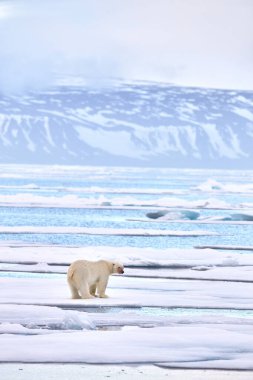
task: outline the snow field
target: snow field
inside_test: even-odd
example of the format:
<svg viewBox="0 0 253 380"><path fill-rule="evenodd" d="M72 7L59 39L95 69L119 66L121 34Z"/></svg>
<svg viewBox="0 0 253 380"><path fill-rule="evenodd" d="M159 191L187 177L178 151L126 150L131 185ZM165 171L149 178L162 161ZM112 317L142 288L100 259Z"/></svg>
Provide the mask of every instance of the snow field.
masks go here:
<svg viewBox="0 0 253 380"><path fill-rule="evenodd" d="M158 363L168 367L179 366L188 367L252 369L253 357L253 283L199 280L197 275L209 272L213 268L220 271L220 276L229 278L229 269L239 269L250 268L252 264L251 255L236 253L232 260L230 253L211 250L164 250L124 248L98 247L90 251L86 248L62 247L10 246L2 245L0 249L1 261L17 262L16 267L23 266L22 262L37 260L38 264L30 265L30 273L3 271L0 280L1 291L0 298L0 345L6 348L0 352L0 361L5 362L86 363L114 363L137 364ZM95 260L101 257L115 258L121 255L126 264L133 263L138 267L126 268L126 276L111 276L108 287L109 299L79 300L70 300L65 274L36 274L36 267L40 265L46 268L52 259L59 267L63 263L67 264L76 258L81 256L88 259L92 254ZM155 274L158 269L149 269L148 256L157 258L151 264L164 265L164 260L172 267L176 265L188 268L179 271L187 270L196 273L195 281L176 279L158 278ZM140 276L151 270L155 278ZM175 268L170 270L176 272Z"/></svg>

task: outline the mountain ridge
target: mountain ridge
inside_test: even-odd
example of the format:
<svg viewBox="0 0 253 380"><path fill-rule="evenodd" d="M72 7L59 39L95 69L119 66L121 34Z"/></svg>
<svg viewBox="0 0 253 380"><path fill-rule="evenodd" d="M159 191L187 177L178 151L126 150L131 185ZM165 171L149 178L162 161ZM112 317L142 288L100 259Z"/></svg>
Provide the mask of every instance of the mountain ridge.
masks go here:
<svg viewBox="0 0 253 380"><path fill-rule="evenodd" d="M123 82L101 88L64 85L59 85L47 90L12 96L0 96L0 163L68 164L73 165L112 165L217 168L253 168L253 91L223 90L176 86L170 84L148 83L126 83Z"/></svg>

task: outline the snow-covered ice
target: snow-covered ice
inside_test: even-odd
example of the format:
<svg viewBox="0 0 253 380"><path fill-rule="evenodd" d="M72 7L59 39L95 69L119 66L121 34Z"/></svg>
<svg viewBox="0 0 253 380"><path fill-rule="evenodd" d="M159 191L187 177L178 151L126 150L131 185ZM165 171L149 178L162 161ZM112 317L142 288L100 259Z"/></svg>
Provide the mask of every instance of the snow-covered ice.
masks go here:
<svg viewBox="0 0 253 380"><path fill-rule="evenodd" d="M0 234L18 233L35 233L46 234L50 233L61 234L76 234L99 235L111 235L134 236L190 236L217 235L219 234L214 232L208 231L179 231L144 229L127 229L97 228L75 227L48 227L26 226L17 226L13 227L5 226L0 226Z"/></svg>
<svg viewBox="0 0 253 380"><path fill-rule="evenodd" d="M207 367L212 368L214 361L217 368L217 359L221 360L220 368L233 368L240 363L242 368L253 369L253 330L252 326L243 327L239 326L193 326L183 325L181 326L158 327L150 328L126 327L119 331L92 331L38 335L13 335L5 334L0 337L1 345L6 348L0 352L0 359L5 362L11 362L15 361L26 362L71 362L96 363L175 363L196 365L200 362L208 361ZM238 352L238 346L243 347L243 351Z"/></svg>
<svg viewBox="0 0 253 380"><path fill-rule="evenodd" d="M123 208L146 208L150 209L159 207L176 208L185 208L192 209L196 208L209 209L234 209L236 210L244 208L253 208L253 204L238 204L232 205L229 203L218 198L212 198L208 197L204 199L192 200L187 200L182 198L170 197L165 197L153 199L148 199L144 200L133 196L115 197L112 199L104 195L97 197L92 196L84 198L80 197L76 194L71 194L59 196L52 196L36 195L20 192L14 195L10 194L0 196L0 206L31 207L57 207L80 208L98 207Z"/></svg>
<svg viewBox="0 0 253 380"><path fill-rule="evenodd" d="M112 276L109 281L108 299L82 300L70 300L65 275L45 274L32 273L38 265L47 265L52 259L57 265L66 264L78 257L88 257L91 253L88 248L66 247L23 246L18 244L13 246L2 245L0 252L1 262L21 262L15 266L22 266L22 262L37 260L37 265L30 265L30 274L5 272L0 278L1 289L0 300L0 344L6 348L0 354L0 360L6 362L70 362L103 363L162 363L167 366L174 365L198 367L200 362L207 361L205 368L217 368L217 357L221 360L220 368L243 368L252 369L253 347L252 331L253 315L253 283L237 283L220 281L214 282L198 280L199 274L220 270L219 278L229 279L229 270L238 268L238 275L242 274L239 269L251 268L253 260L249 254L235 254L232 259L230 254L209 249L175 250L163 250L126 248L100 247L93 249L94 258L123 256L127 264L135 263L138 268L126 268L126 276ZM149 268L148 256L157 258L152 262L163 266L165 257L176 276L176 265L189 268L184 270L192 271L192 277L195 281L160 278L156 275L153 279L151 273L142 279L141 274ZM200 265L206 265L209 269L205 272L199 271ZM243 347L247 355L242 357L242 351L237 347ZM231 308L239 314L227 313ZM184 312L172 313L175 308ZM88 333L91 328L94 332Z"/></svg>

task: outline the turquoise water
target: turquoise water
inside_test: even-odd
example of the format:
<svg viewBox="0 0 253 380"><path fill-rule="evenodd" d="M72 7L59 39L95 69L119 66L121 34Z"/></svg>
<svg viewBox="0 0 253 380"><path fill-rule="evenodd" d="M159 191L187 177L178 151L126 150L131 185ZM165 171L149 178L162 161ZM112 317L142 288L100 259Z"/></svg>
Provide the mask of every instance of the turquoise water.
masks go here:
<svg viewBox="0 0 253 380"><path fill-rule="evenodd" d="M170 307L124 307L124 312L134 313L138 315L142 316L165 317L163 318L172 317L187 317L187 323L189 323L191 317L221 317L253 319L253 310L225 309L227 308L195 308L191 307L187 308L174 307L168 308ZM89 307L79 308L78 307L78 311L93 313L108 313L117 314L122 312L122 308L118 307L105 306L101 306L99 308Z"/></svg>
<svg viewBox="0 0 253 380"><path fill-rule="evenodd" d="M67 245L90 246L97 245L166 248L172 247L189 248L200 245L216 245L253 246L252 224L241 225L237 224L230 225L225 223L218 224L184 223L171 220L170 222L155 220L146 217L151 208L145 206L145 200L151 200L157 204L160 198L172 200L176 198L182 201L216 200L214 202L227 202L234 208L243 203L253 203L253 193L242 194L240 190L242 185L253 183L253 172L232 171L153 169L109 168L61 167L3 166L0 179L0 199L3 203L0 209L0 225L7 226L70 227L100 228L121 229L147 229L181 231L196 231L201 230L217 233L219 236L179 237L120 236L108 235L88 235L67 233L63 234L49 233L43 234L7 233L0 233L0 241L12 240L28 242ZM127 209L108 207L104 209L91 206L87 208L78 208L78 199L82 200L90 198L123 205L134 199L139 201L139 210L130 205ZM217 181L222 185L230 183L238 188L238 193L220 192L202 192L195 189L209 179ZM229 217L233 213L240 212L233 210L196 208L200 218L215 216ZM37 207L38 197L40 202L46 201L50 197L55 197L62 202L58 207ZM76 201L76 208L70 208L66 198L60 199L66 195L74 196ZM22 195L29 195L30 207L22 207ZM159 190L168 191L182 191L184 194L158 194ZM10 207L4 204L5 196L12 196ZM154 207L153 211L164 210L165 206ZM176 212L182 209L176 208L170 211ZM154 193L147 194L152 188Z"/></svg>

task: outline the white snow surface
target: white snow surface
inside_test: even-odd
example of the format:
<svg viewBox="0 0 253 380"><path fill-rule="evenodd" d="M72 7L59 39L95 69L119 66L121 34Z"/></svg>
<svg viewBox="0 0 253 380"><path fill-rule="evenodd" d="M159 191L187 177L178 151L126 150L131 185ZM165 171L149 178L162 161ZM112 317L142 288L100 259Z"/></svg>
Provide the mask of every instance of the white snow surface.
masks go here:
<svg viewBox="0 0 253 380"><path fill-rule="evenodd" d="M82 198L75 194L65 195L59 197L51 196L35 195L27 193L18 193L14 195L0 195L0 206L7 207L50 207L81 208L102 208L141 209L168 208L202 209L238 210L248 209L253 210L253 201L250 203L231 204L217 198L207 198L195 200L189 200L168 196L151 200L144 200L131 196L124 196L109 198L102 194L97 197L92 197Z"/></svg>
<svg viewBox="0 0 253 380"><path fill-rule="evenodd" d="M200 326L186 326L155 327L151 329L125 328L120 331L104 331L99 334L91 331L83 332L64 333L33 336L1 335L0 340L5 349L0 351L0 359L5 362L19 361L24 362L73 362L98 363L150 363L154 362L165 363L172 362L176 363L195 364L204 360L208 360L210 369L212 366L212 362L221 359L222 363L219 367L233 366L242 359L241 366L253 369L253 329L251 325L246 328L238 326L234 327ZM238 352L238 346L243 347L243 352Z"/></svg>
<svg viewBox="0 0 253 380"><path fill-rule="evenodd" d="M215 192L224 193L222 192L229 193L237 193L235 194L242 193L252 193L253 191L253 184L251 183L246 184L244 183L240 184L234 183L222 183L218 181L211 178L209 179L198 186L197 185L196 189L204 192Z"/></svg>
<svg viewBox="0 0 253 380"><path fill-rule="evenodd" d="M198 275L214 269L219 270L231 278L230 268L251 270L253 262L251 255L216 251L211 249L177 249L159 250L149 249L101 247L88 248L10 245L6 244L0 247L1 262L27 262L35 260L42 266L53 262L58 265L68 263L77 258L122 258L126 265L126 275L115 275L110 278L107 292L109 299L71 300L65 273L61 275L32 273L35 265L31 267L30 273L24 275L19 272L0 272L0 345L5 349L0 351L0 362L39 362L126 363L161 363L167 366L199 367L199 363L205 363L205 368L228 368L253 369L253 282L211 281L198 279ZM197 274L194 280L142 277L145 268L137 268L134 277L129 277L135 270L127 267L127 263L135 263L149 267L149 258L155 258L152 263L189 266L187 270ZM173 313L174 308L179 308L184 311ZM107 308L108 312L104 312L102 308Z"/></svg>
<svg viewBox="0 0 253 380"><path fill-rule="evenodd" d="M14 304L0 304L0 333L6 333L6 328L10 331L11 325L18 326L22 326L28 329L36 330L37 335L38 334L45 332L45 328L50 329L70 330L71 329L78 330L95 328L94 323L89 318L85 312L81 313L77 311L64 310L54 307L27 305L19 305L18 307Z"/></svg>
<svg viewBox="0 0 253 380"><path fill-rule="evenodd" d="M91 196L86 198L82 198L75 194L65 195L59 197L53 196L36 195L24 193L18 193L14 195L0 195L0 206L44 207L66 207L83 208L92 206L95 207L117 207L128 208L139 207L143 208L162 207L172 207L195 208L206 208L213 209L211 208L226 209L237 209L242 207L242 205L235 205L233 206L229 203L216 198L209 198L194 200L188 200L172 197L171 198L167 196L153 200L145 200L139 199L133 196L118 197L114 197L111 199L103 195L96 197ZM253 202L251 207L253 208Z"/></svg>
<svg viewBox="0 0 253 380"><path fill-rule="evenodd" d="M177 248L159 249L149 248L100 246L88 247L71 247L43 245L41 246L36 245L31 246L20 243L7 243L0 246L0 257L1 263L36 264L37 268L49 270L49 268L53 269L55 267L47 265L53 264L60 266L65 264L70 265L72 261L82 258L88 260L97 260L104 259L118 261L122 261L125 266L138 267L158 267L183 268L187 267L192 268L200 266L207 266L211 268L253 266L253 256L246 253L229 252L206 248L207 249L183 249Z"/></svg>

